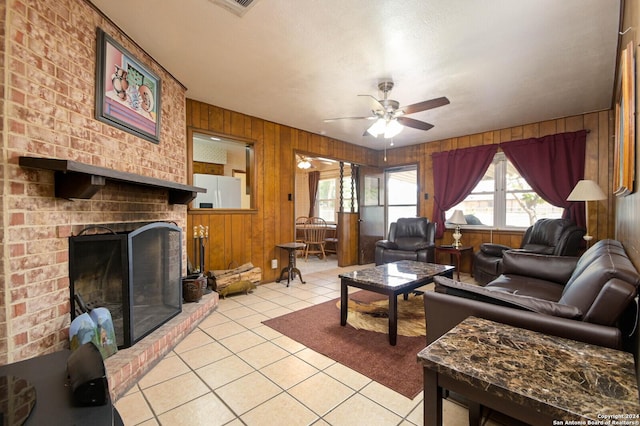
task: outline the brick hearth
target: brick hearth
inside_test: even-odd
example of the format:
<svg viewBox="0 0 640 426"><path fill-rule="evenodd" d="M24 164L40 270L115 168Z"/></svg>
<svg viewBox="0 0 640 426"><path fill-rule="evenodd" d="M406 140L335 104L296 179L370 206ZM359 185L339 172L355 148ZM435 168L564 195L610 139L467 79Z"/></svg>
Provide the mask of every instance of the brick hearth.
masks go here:
<svg viewBox="0 0 640 426"><path fill-rule="evenodd" d="M210 313L217 307L219 299L218 293L214 292L204 296L198 303L184 303L181 313L129 348L121 350L105 360L107 374L111 396L114 401L126 393L130 387L140 379L183 339L187 335Z"/></svg>

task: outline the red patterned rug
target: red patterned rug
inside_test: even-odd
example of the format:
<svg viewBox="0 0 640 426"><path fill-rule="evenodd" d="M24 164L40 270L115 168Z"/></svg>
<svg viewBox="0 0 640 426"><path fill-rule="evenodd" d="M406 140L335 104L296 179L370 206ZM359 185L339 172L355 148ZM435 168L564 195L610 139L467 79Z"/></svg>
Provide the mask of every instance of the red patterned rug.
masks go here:
<svg viewBox="0 0 640 426"><path fill-rule="evenodd" d="M262 322L266 325L320 353L411 399L415 397L423 388L422 366L417 362L417 353L427 345L425 336L415 337L398 335L396 347L389 344L388 334L360 329L356 329L349 325L340 327L340 317L339 304L337 299ZM350 295L351 299L367 303L384 297L375 293L360 291ZM401 296L398 303L400 311L403 301Z"/></svg>

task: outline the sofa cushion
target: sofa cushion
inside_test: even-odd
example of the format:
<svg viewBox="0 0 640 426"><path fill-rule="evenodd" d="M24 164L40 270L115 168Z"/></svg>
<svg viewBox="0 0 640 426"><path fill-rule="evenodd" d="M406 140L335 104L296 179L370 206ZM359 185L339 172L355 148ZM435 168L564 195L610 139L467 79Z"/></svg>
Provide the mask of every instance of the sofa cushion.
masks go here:
<svg viewBox="0 0 640 426"><path fill-rule="evenodd" d="M557 302L561 298L564 286L557 283L533 277L513 274L505 275L504 274L487 284L486 288L491 289L504 289L500 290L514 294L537 298Z"/></svg>
<svg viewBox="0 0 640 426"><path fill-rule="evenodd" d="M438 276L434 278L436 292L454 295L497 305L559 317L571 319L580 319L583 313L576 307L538 298L510 293L510 289L506 289L498 287L481 287L452 280L448 278Z"/></svg>
<svg viewBox="0 0 640 426"><path fill-rule="evenodd" d="M504 253L502 264L502 274L511 274L520 275L537 278L550 281L564 285L570 280L577 264L578 258L563 256L552 256L535 253L530 253L519 250L509 250Z"/></svg>

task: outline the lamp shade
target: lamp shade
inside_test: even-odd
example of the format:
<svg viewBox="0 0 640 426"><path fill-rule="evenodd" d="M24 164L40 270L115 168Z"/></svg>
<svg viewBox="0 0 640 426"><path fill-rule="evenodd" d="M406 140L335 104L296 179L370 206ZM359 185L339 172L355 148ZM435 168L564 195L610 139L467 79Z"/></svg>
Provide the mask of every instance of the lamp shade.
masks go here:
<svg viewBox="0 0 640 426"><path fill-rule="evenodd" d="M463 210L454 210L452 216L446 221L452 224L458 225L467 224L466 220L462 211Z"/></svg>
<svg viewBox="0 0 640 426"><path fill-rule="evenodd" d="M569 195L566 201L587 201L604 200L608 198L596 182L592 180L580 180Z"/></svg>

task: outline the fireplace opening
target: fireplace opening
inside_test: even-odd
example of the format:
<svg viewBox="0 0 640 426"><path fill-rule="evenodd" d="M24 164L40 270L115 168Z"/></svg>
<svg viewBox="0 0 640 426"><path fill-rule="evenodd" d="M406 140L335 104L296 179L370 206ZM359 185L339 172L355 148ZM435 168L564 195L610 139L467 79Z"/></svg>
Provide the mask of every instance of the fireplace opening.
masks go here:
<svg viewBox="0 0 640 426"><path fill-rule="evenodd" d="M181 279L182 265L182 230L174 224L163 222L154 222L126 232L110 232L97 234L72 236L69 240L69 256L71 319L82 313L82 302L89 308L103 307L109 309L113 321L118 348L128 348L182 311Z"/></svg>

